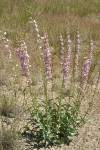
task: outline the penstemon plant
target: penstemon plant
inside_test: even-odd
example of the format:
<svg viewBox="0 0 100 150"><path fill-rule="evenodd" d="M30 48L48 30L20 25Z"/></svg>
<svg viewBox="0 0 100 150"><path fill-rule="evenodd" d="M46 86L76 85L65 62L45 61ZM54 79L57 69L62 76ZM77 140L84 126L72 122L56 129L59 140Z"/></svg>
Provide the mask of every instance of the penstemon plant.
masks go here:
<svg viewBox="0 0 100 150"><path fill-rule="evenodd" d="M62 35L60 35L61 49L61 64L63 67L63 71L60 72L63 74L62 82L58 92L55 91L55 95L53 90L49 90L52 89L52 80L53 76L52 75L51 60L51 56L49 43L47 34L46 33L42 39L39 33L38 34L41 39L42 46L41 47L41 52L43 55L40 60L42 65L42 73L41 71L42 77L42 87L43 93L42 100L39 104L38 99L38 97L34 91L34 90L31 84L28 85L32 99L33 105L28 109L30 113L30 116L29 116L27 125L26 125L24 133L28 133L31 134L32 140L37 143L40 144L44 144L45 146L46 147L50 145L56 145L64 143L66 143L68 146L72 140L74 136L78 134L78 128L82 126L85 122L92 105L94 96L98 85L100 72L96 81L96 88L92 91L93 94L88 105L88 107L85 111L84 114L81 114L82 101L84 101L86 97L86 92L85 94L86 87L88 84L88 78L90 69L92 62L93 41L91 39L90 44L90 55L89 59L88 57L84 60L82 68L81 67L82 73L82 79L81 83L76 83L73 79L73 84L77 84L75 90L74 88L74 93L67 83L69 79L68 80L68 76L70 68L71 58L70 60L71 54L71 39L70 34L68 31L67 40L67 49L66 53L62 52L64 51L64 46L63 42ZM74 69L74 76L77 72L78 66L80 46L80 37L79 32L78 30L76 40L77 44L76 51L75 56L76 54ZM35 20L36 31L40 32L37 29L37 24Z"/></svg>

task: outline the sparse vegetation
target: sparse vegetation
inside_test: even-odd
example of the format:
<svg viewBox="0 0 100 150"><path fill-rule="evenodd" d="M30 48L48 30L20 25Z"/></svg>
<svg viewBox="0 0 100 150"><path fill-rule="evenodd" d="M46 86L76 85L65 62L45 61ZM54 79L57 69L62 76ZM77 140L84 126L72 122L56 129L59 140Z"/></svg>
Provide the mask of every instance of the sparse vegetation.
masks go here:
<svg viewBox="0 0 100 150"><path fill-rule="evenodd" d="M13 0L15 1L7 0L0 0L0 127L0 150L21 150L17 146L18 134L22 135L20 141L24 138L33 148L47 147L56 145L67 144L69 146L75 136L77 137L79 128L86 122L92 107L95 101L95 96L98 99L100 69L99 64L100 54L99 50L100 44L100 0L89 0L85 1L75 0L49 0L51 1L43 0Z"/></svg>
<svg viewBox="0 0 100 150"><path fill-rule="evenodd" d="M15 128L11 127L13 128L5 126L2 124L2 128L0 128L0 150L15 150L16 149L17 141L17 134L14 129Z"/></svg>

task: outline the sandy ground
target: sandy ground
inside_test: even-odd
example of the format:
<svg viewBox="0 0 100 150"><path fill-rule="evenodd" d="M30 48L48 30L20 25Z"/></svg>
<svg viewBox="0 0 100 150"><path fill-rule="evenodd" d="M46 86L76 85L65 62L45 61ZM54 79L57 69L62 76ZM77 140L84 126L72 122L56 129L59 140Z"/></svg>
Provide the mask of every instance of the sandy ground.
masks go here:
<svg viewBox="0 0 100 150"><path fill-rule="evenodd" d="M58 146L49 147L51 148L46 148L46 150L100 150L100 94L99 90L100 88L99 86L98 90L97 94L96 94L93 107L91 112L89 116L89 118L85 125L80 129L79 130L79 135L75 137L74 138L72 142L71 142L69 146L62 144L63 145L56 147ZM45 150L45 148L43 147L39 148L30 146L31 145L27 145L26 140L27 139L23 138L18 141L18 148L17 146L16 150L34 150L32 149L36 150L40 149L41 150ZM21 127L23 126L24 120L23 120L19 122L23 125ZM86 105L88 102L88 100L86 100Z"/></svg>
<svg viewBox="0 0 100 150"><path fill-rule="evenodd" d="M99 90L100 88L99 88L94 101L94 105L90 114L88 120L84 126L80 129L79 130L79 135L73 139L72 144L71 142L69 146L62 144L62 145L58 147L54 146L50 148L46 148L46 149L47 150L100 150L100 97ZM38 148L34 148L30 146L26 147L25 144L25 140L24 140L22 148L20 146L21 150L38 150ZM40 150L45 150L45 148L41 147L43 148L40 148ZM88 103L88 100L85 102Z"/></svg>
<svg viewBox="0 0 100 150"><path fill-rule="evenodd" d="M93 109L90 115L89 119L85 125L79 130L79 135L76 137L74 137L73 142L69 145L71 146L62 145L59 147L55 147L47 148L45 149L48 150L100 150L100 100L98 99L96 99L95 102ZM33 150L37 150L37 148L28 148L27 146L27 150L29 149L31 150L35 149ZM44 150L45 148L40 148L40 150ZM23 147L22 150L24 150Z"/></svg>

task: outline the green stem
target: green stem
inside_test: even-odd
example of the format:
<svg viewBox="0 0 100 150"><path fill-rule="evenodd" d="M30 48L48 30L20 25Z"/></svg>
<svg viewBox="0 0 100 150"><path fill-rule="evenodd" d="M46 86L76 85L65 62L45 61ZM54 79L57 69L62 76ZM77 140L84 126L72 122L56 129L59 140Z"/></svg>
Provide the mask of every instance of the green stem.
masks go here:
<svg viewBox="0 0 100 150"><path fill-rule="evenodd" d="M61 114L62 102L62 98L63 94L62 96L63 89L61 88L59 101L58 108L58 112L57 116L58 120L58 124L60 124ZM59 128L59 125L58 126Z"/></svg>

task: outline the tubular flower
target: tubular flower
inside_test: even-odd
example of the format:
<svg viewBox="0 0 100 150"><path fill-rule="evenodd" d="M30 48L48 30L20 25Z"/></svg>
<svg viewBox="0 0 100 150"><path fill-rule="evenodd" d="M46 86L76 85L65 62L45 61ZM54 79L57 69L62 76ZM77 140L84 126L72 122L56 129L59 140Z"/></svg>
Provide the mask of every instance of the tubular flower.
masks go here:
<svg viewBox="0 0 100 150"><path fill-rule="evenodd" d="M7 38L7 33L5 31L2 39L4 41L5 47L7 51L9 59L11 59L12 58L12 54L11 50L9 46L10 42Z"/></svg>
<svg viewBox="0 0 100 150"><path fill-rule="evenodd" d="M29 55L28 54L26 45L24 41L23 42L19 48L16 50L18 51L16 51L20 61L22 70L22 75L25 76L30 76L29 66L30 68L29 63Z"/></svg>
<svg viewBox="0 0 100 150"><path fill-rule="evenodd" d="M51 73L51 69L50 62L51 58L50 55L51 57L49 46L48 37L47 39L47 34L45 34L44 37L44 56L45 70L47 80L49 78L50 78Z"/></svg>
<svg viewBox="0 0 100 150"><path fill-rule="evenodd" d="M31 16L30 21L31 25L32 24L34 29L35 29L37 36L37 40L38 48L40 51L41 55L43 55L42 50L44 37L41 36L40 33L38 25L35 19L34 21ZM41 58L40 57L40 59L41 59Z"/></svg>
<svg viewBox="0 0 100 150"><path fill-rule="evenodd" d="M63 85L62 86L64 87L66 83L66 79L67 79L70 67L70 62L71 52L71 48L70 44L71 42L70 38L70 34L68 34L67 39L67 58L66 56L65 61L63 67Z"/></svg>
<svg viewBox="0 0 100 150"><path fill-rule="evenodd" d="M27 72L28 68L28 64L26 60L26 56L25 51L22 50L22 48L18 48L17 50L17 54L19 58L21 64L22 72L23 77L24 76L28 76Z"/></svg>
<svg viewBox="0 0 100 150"><path fill-rule="evenodd" d="M77 31L76 42L76 47L75 60L74 73L75 76L77 74L78 62L79 58L80 46L80 36L79 31Z"/></svg>
<svg viewBox="0 0 100 150"><path fill-rule="evenodd" d="M87 83L88 79L89 72L90 68L90 59L88 58L86 58L83 65L82 70L82 87L83 93L85 93L84 89Z"/></svg>
<svg viewBox="0 0 100 150"><path fill-rule="evenodd" d="M90 41L89 57L90 58L86 58L86 60L84 62L82 69L82 80L83 78L82 85L83 89L86 85L88 80L89 71L91 66L92 61L93 49L94 45L92 39Z"/></svg>
<svg viewBox="0 0 100 150"><path fill-rule="evenodd" d="M64 63L64 41L61 33L60 35L60 39L61 51L61 65L65 64Z"/></svg>
<svg viewBox="0 0 100 150"><path fill-rule="evenodd" d="M33 20L31 16L30 20L30 24L31 22L35 27L35 29L37 33L37 37L40 38L39 30L36 20Z"/></svg>
<svg viewBox="0 0 100 150"><path fill-rule="evenodd" d="M36 21L34 19L33 23L34 22L36 33L37 31L37 37L40 38L39 29Z"/></svg>

